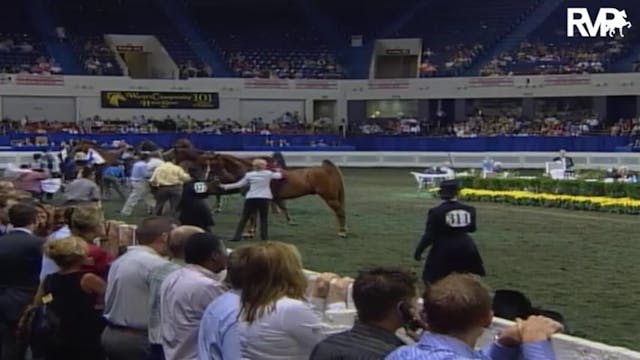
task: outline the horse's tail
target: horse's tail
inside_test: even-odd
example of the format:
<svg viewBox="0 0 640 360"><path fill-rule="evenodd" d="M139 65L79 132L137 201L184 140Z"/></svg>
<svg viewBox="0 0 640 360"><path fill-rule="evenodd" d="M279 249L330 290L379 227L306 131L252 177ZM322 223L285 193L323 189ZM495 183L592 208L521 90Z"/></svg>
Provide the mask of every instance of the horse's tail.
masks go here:
<svg viewBox="0 0 640 360"><path fill-rule="evenodd" d="M345 209L346 204L345 199L345 192L344 181L342 173L339 167L329 160L326 159L322 161L322 166L328 171L334 175L339 179L338 190L338 198L343 209Z"/></svg>
<svg viewBox="0 0 640 360"><path fill-rule="evenodd" d="M282 169L287 169L287 167L286 162L282 153L278 151L279 152L274 152L272 155L273 160L275 160Z"/></svg>

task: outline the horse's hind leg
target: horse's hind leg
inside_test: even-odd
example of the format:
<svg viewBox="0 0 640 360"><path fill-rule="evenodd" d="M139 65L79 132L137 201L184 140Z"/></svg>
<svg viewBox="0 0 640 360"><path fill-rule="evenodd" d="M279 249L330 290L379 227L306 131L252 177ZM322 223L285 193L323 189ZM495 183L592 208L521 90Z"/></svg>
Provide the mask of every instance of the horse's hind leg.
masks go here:
<svg viewBox="0 0 640 360"><path fill-rule="evenodd" d="M271 202L271 207L272 213L277 215L281 213L281 208L278 203L275 200Z"/></svg>
<svg viewBox="0 0 640 360"><path fill-rule="evenodd" d="M323 197L322 198L326 203L334 212L337 220L338 226L338 236L342 237L346 237L347 228L346 227L346 215L345 210L341 203L338 199Z"/></svg>
<svg viewBox="0 0 640 360"><path fill-rule="evenodd" d="M289 213L284 200L273 200L272 205L278 207L284 215L289 226L290 225L297 225L297 224L292 218Z"/></svg>

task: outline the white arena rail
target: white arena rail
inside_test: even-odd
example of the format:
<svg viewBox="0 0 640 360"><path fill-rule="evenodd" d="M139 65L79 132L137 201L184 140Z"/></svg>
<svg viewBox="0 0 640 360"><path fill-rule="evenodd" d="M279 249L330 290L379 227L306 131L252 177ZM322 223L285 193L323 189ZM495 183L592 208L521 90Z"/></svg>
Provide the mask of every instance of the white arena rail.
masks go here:
<svg viewBox="0 0 640 360"><path fill-rule="evenodd" d="M558 156L558 152L397 152L353 151L346 152L320 151L294 151L283 153L288 165L293 167L316 165L320 164L322 160L328 159L342 167L392 167L421 169L446 162L452 162L453 166L459 168L479 168L483 160L488 156L494 160L502 163L503 168L510 169L526 168L545 169L546 162ZM640 170L640 153L577 153L569 153L578 169L604 169L624 166L634 170ZM8 163L20 164L31 163L34 152L22 152L4 151L0 149L0 168L6 168ZM269 155L273 152L237 152L221 152L241 156Z"/></svg>
<svg viewBox="0 0 640 360"><path fill-rule="evenodd" d="M552 337L552 342L557 360L640 360L640 352L633 351L625 348L612 346L562 334L557 334ZM317 308L326 308L325 312L321 314L328 330L327 333L333 333L347 329L353 325L353 320L355 316L355 309L351 295L351 290L348 290L344 303L340 302L329 305L317 299L312 298L311 302ZM478 343L478 347L482 347L492 342L497 334L504 328L513 324L513 322L499 318L494 318L493 322L490 328L486 330ZM305 274L310 283L313 283L320 273L305 270ZM401 329L397 334L407 342L413 342L405 336Z"/></svg>

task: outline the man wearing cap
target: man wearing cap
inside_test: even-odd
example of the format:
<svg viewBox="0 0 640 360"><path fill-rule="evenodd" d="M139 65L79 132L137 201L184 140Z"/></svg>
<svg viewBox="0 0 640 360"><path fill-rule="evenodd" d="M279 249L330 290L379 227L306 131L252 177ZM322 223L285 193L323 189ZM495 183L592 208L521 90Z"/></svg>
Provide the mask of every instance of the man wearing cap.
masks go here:
<svg viewBox="0 0 640 360"><path fill-rule="evenodd" d="M429 209L425 231L415 250L414 257L417 261L421 260L422 254L427 247L432 246L426 261L423 276L424 284L430 284L452 273L473 273L484 277L485 273L482 259L473 240L468 234L476 231L476 211L474 207L460 203L455 199L459 188L457 180L446 180L440 186L440 196L443 201L439 206Z"/></svg>

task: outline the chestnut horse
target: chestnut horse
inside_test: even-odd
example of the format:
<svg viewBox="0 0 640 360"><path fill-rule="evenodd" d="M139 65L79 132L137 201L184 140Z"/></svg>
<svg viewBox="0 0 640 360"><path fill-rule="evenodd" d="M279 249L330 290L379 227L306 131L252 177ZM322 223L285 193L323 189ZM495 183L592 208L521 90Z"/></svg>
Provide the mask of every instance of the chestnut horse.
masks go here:
<svg viewBox="0 0 640 360"><path fill-rule="evenodd" d="M289 220L287 209L281 205L283 200L292 199L308 195L319 195L335 214L338 225L338 236L346 237L345 189L341 171L335 164L328 160L324 160L321 165L285 171L286 177L283 181L273 181L272 186L274 202L279 205ZM232 183L238 181L248 172L252 170L251 159L245 159L225 154L215 154L209 157L208 166L210 173L209 179L214 178L216 183ZM209 186L214 194L221 190L216 186Z"/></svg>

